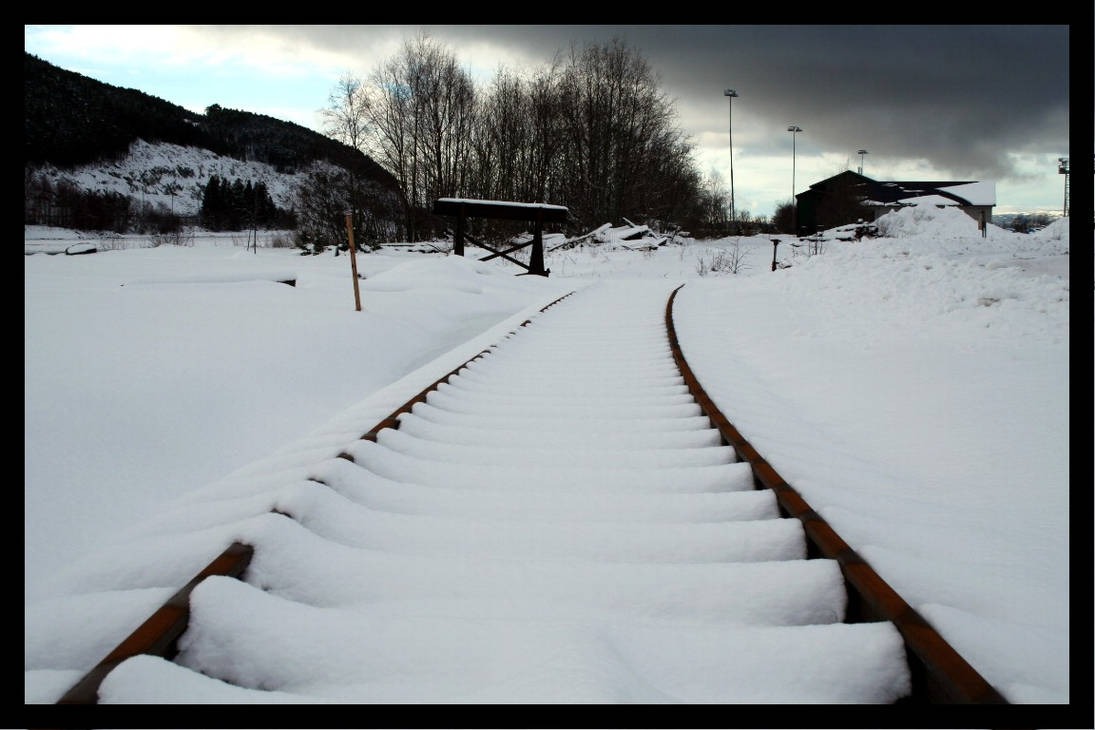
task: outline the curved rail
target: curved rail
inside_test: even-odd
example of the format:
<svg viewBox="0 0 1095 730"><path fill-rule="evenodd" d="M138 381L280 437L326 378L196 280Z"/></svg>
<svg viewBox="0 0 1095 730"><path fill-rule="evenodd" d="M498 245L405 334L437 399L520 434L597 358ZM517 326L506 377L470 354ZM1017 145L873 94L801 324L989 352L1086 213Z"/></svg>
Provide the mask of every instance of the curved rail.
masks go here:
<svg viewBox="0 0 1095 730"><path fill-rule="evenodd" d="M684 357L673 323L673 303L683 284L670 295L666 307L665 322L673 356L692 395L728 445L733 446L739 456L751 465L757 487L774 491L782 513L800 520L806 533L810 555L837 560L844 577L849 597L848 621L888 620L894 624L904 639L912 675L913 699L927 702L1004 704L1008 703L953 647L856 553L806 501L757 451L731 423L707 394Z"/></svg>
<svg viewBox="0 0 1095 730"><path fill-rule="evenodd" d="M253 555L253 547L235 541L167 601L149 618L58 700L57 704L94 704L98 702L98 689L105 677L126 659L142 654L146 654L171 659L177 654L177 640L188 627L190 594L205 578L215 575L241 578ZM425 402L427 395L469 364L489 353L489 348L472 357L426 388L373 427L360 438L376 442L376 433L385 428L398 428L398 415L409 412L416 403ZM548 303L538 311L544 312L576 292L572 291ZM532 320L526 319L517 326L526 327ZM340 458L353 459L346 454L339 454Z"/></svg>
<svg viewBox="0 0 1095 730"><path fill-rule="evenodd" d="M755 487L772 489L783 516L800 519L806 536L809 557L833 559L840 565L848 597L847 622L891 621L903 637L912 677L912 696L899 702L1006 704L1006 700L844 542L820 515L788 484L727 419L703 389L683 355L673 323L673 305L680 286L670 294L665 309L665 325L672 357L691 395L726 444L733 447L739 458L750 463ZM96 703L99 684L121 661L138 654L152 654L171 659L176 653L176 640L187 629L190 592L209 575L226 575L241 578L252 556L252 547L235 542L174 596L65 695L58 704ZM378 432L386 428L398 428L399 418L472 362L491 352L488 348L440 378L374 426L360 439L376 442ZM571 295L573 291L543 307L542 312ZM351 454L343 452L338 456L353 462Z"/></svg>

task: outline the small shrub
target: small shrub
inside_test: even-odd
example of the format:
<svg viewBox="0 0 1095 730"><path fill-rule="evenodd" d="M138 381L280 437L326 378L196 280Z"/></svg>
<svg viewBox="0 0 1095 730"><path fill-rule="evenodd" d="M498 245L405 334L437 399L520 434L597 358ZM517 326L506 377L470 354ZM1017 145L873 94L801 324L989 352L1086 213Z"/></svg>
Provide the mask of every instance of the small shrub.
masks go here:
<svg viewBox="0 0 1095 730"><path fill-rule="evenodd" d="M703 253L697 258L697 273L701 276L705 276L710 272L716 272L736 274L748 269L747 258L747 252L741 250L740 239L737 239L732 247L727 249L712 251L710 260L705 259Z"/></svg>
<svg viewBox="0 0 1095 730"><path fill-rule="evenodd" d="M194 234L181 228L173 231L161 232L154 233L149 238L151 247L158 247L162 245L187 246L194 246Z"/></svg>

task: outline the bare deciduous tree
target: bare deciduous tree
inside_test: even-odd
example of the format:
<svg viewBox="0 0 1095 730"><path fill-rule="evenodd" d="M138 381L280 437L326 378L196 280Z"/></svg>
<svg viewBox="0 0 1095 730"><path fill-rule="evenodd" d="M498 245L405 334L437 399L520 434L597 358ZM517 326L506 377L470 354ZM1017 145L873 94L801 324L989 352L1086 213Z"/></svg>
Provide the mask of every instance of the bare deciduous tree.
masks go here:
<svg viewBox="0 0 1095 730"><path fill-rule="evenodd" d="M338 81L329 96L329 105L320 111L324 120L324 130L327 135L359 151L366 152L365 144L370 120L369 98L360 80L347 71Z"/></svg>
<svg viewBox="0 0 1095 730"><path fill-rule="evenodd" d="M677 124L674 103L661 91L656 74L640 53L618 40L557 55L551 64L528 75L500 69L487 89L479 92L452 52L424 35L406 42L398 53L375 69L364 86L349 77L340 80L333 93L332 133L368 152L397 178L407 199L407 231L413 240L420 230L414 211L428 211L437 197L469 197L549 202L568 206L579 227L591 227L626 217L651 222L702 219L702 181L695 168L691 144Z"/></svg>
<svg viewBox="0 0 1095 730"><path fill-rule="evenodd" d="M373 71L367 90L368 147L375 158L397 178L407 197L408 207L408 228L413 239L417 225L413 209L428 210L435 198L467 195L473 137L476 94L470 76L460 67L452 53L424 34L406 42L398 54Z"/></svg>

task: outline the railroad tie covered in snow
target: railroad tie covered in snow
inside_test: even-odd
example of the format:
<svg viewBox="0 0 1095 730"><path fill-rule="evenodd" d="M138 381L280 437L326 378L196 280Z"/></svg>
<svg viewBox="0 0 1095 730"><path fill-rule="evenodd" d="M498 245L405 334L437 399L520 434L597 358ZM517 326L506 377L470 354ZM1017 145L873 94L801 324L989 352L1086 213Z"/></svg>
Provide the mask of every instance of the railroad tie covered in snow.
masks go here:
<svg viewBox="0 0 1095 730"><path fill-rule="evenodd" d="M756 468L726 436L681 370L682 357L666 305L671 288L660 282L602 282L569 297L415 397L337 457L316 465L309 480L279 494L274 511L241 526L239 539L255 551L243 579L208 577L189 594L190 621L172 662L141 656L120 662L98 687L102 702L620 702L891 703L909 695L913 687L902 635L891 621L847 622L848 601L841 563L832 556L810 558L806 530L777 492L755 488Z"/></svg>

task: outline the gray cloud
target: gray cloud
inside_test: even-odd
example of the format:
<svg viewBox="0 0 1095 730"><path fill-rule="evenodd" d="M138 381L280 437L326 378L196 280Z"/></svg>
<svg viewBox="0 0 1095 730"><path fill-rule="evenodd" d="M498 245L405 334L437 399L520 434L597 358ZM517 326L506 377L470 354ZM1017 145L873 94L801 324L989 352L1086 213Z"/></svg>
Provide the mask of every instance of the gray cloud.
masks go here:
<svg viewBox="0 0 1095 730"><path fill-rule="evenodd" d="M1035 152L1062 154L1068 150L1068 28L1063 26L730 26L672 27L646 26L463 26L429 28L432 35L458 51L462 44L487 37L502 45L522 47L529 58L548 60L557 48L618 37L642 52L660 74L666 91L676 98L683 117L710 120L689 132L724 131L726 120L724 88L733 87L742 95L734 102L736 119L770 127L774 136L783 135L789 122L807 129L811 142L821 149L852 153L862 146L888 158L920 159L958 176L1002 178L1014 172L1008 153Z"/></svg>
<svg viewBox="0 0 1095 730"><path fill-rule="evenodd" d="M291 41L362 58L362 73L375 61L377 48L423 31L450 47L463 61L467 49L487 42L533 64L548 63L557 51L617 37L643 53L661 78L665 91L675 99L687 132L694 137L726 131L727 108L723 88L735 88L741 96L734 101L735 146L742 156L770 154L791 145L785 128L792 122L805 128L798 142L815 151L854 156L858 148L870 149L873 160L919 160L954 177L1003 179L1017 174L1011 153L1067 154L1068 148L1068 26L481 26L276 26L261 29ZM250 32L238 26L220 29L226 33Z"/></svg>

